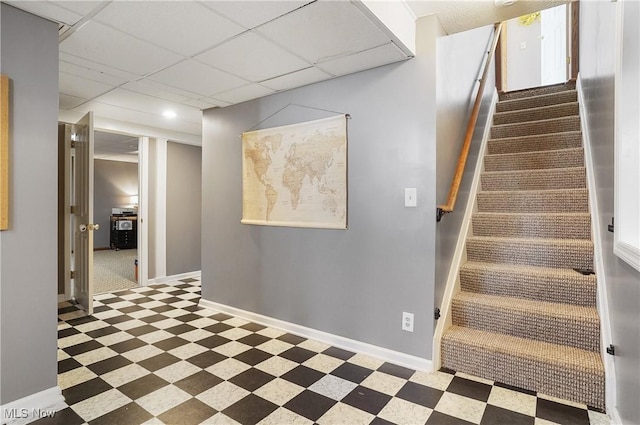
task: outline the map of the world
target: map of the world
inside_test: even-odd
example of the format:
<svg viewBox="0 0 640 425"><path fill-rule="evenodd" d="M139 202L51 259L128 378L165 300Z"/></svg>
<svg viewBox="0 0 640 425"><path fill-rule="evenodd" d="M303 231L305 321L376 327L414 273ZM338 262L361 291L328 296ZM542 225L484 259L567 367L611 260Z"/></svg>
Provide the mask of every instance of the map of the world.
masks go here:
<svg viewBox="0 0 640 425"><path fill-rule="evenodd" d="M347 223L347 142L346 115L325 119L243 133L242 138L243 182L243 212L242 223L262 225L346 229Z"/></svg>

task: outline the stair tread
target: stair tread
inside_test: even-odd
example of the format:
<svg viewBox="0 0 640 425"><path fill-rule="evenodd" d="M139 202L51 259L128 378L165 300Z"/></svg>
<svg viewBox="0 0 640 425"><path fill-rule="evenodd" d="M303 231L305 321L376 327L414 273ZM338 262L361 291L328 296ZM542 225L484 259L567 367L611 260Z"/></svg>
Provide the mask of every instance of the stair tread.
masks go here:
<svg viewBox="0 0 640 425"><path fill-rule="evenodd" d="M563 94L568 93L576 93L577 95L577 90L573 89L568 90L560 91L552 93L542 94L521 98L500 100L499 103L503 104L507 104L517 102L521 102L527 99L538 98L550 98L557 97Z"/></svg>
<svg viewBox="0 0 640 425"><path fill-rule="evenodd" d="M508 217L518 216L535 217L533 216L548 217L554 217L558 216L565 217L571 216L590 217L590 213L586 212L476 212L473 216L486 216L490 217L503 216L510 216Z"/></svg>
<svg viewBox="0 0 640 425"><path fill-rule="evenodd" d="M540 193L552 195L557 193L558 194L570 192L579 193L583 193L589 190L586 188L563 188L561 189L535 189L513 190L499 191L497 194L496 191L479 191L478 194L483 196L486 195L507 196L510 194L519 196L524 195L531 194L531 195Z"/></svg>
<svg viewBox="0 0 640 425"><path fill-rule="evenodd" d="M510 141L515 141L515 143L524 143L528 140L534 140L538 138L545 138L557 136L568 135L581 135L581 131L577 130L571 130L569 131L559 132L539 134L535 134L520 136L515 136L499 138L493 138L488 139L488 142L497 141L505 142ZM495 127L499 127L509 125L515 125L513 124L502 124L504 125L494 126Z"/></svg>
<svg viewBox="0 0 640 425"><path fill-rule="evenodd" d="M597 322L599 318L596 308L563 303L557 303L519 298L494 295L461 291L455 297L456 301L470 304L483 305L489 307L498 308L516 314L518 313L530 315L549 316L561 318L570 318L584 321Z"/></svg>
<svg viewBox="0 0 640 425"><path fill-rule="evenodd" d="M529 108L525 108L511 111L506 111L496 112L493 117L498 116L514 115L521 114L525 112L532 112L556 109L559 109L568 105L574 106L578 106L578 101L572 101L570 102L566 102L550 105L541 106L537 106ZM558 118L565 118L563 117L555 117ZM540 121L538 120L532 120L535 121ZM568 116L573 116L572 114Z"/></svg>
<svg viewBox="0 0 640 425"><path fill-rule="evenodd" d="M483 236L469 236L466 240L491 241L506 243L523 243L546 244L557 244L561 245L572 244L578 245L593 246L593 241L586 239L575 239L553 238L535 238L505 237Z"/></svg>
<svg viewBox="0 0 640 425"><path fill-rule="evenodd" d="M571 120L579 119L579 115L568 115L570 116L557 117L539 120L527 121L526 124L537 123L545 123L554 121ZM511 127L517 127L521 126L526 123L519 122L517 123L508 123L504 124L492 125L492 129ZM551 134L549 133L543 133L546 134Z"/></svg>
<svg viewBox="0 0 640 425"><path fill-rule="evenodd" d="M529 155L533 156L540 155L551 155L555 153L572 152L579 152L585 150L581 147L577 147L575 148L571 148L548 150L530 151L516 152L510 153L488 154L485 155L485 158L507 158L519 156L525 156ZM496 140L504 140L502 139L493 139Z"/></svg>
<svg viewBox="0 0 640 425"><path fill-rule="evenodd" d="M586 371L600 376L604 374L604 369L599 352L595 352L569 346L556 344L519 337L452 325L443 333L443 342L452 341L508 355L551 364L571 370Z"/></svg>
<svg viewBox="0 0 640 425"><path fill-rule="evenodd" d="M485 175L496 175L519 174L528 175L534 173L543 173L545 174L561 172L569 172L577 170L585 170L587 167L582 166L580 167L568 167L549 169L543 169L521 170L517 170L495 171L483 171L482 174Z"/></svg>

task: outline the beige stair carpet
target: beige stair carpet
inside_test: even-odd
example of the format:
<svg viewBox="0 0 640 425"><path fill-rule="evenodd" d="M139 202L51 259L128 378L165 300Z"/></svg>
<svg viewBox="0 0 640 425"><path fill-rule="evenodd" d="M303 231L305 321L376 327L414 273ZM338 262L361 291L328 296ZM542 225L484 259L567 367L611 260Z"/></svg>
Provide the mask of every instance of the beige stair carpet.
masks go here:
<svg viewBox="0 0 640 425"><path fill-rule="evenodd" d="M444 333L442 343L442 364L447 368L599 408L604 410L604 370L600 352L600 323L596 305L597 278L593 273L593 246L577 95L573 84L556 85L502 94L495 112L477 199L477 211L472 218L472 234L466 241L466 263L459 269L460 291L452 301L452 326Z"/></svg>

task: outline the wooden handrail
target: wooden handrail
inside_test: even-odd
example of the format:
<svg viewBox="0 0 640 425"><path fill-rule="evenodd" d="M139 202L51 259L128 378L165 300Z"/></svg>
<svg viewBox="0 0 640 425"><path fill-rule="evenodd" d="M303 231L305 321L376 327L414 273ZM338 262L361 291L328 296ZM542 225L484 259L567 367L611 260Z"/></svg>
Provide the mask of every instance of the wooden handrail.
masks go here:
<svg viewBox="0 0 640 425"><path fill-rule="evenodd" d="M481 80L468 124L462 149L458 161L452 184L451 184L446 204L437 205L437 221L439 222L444 214L452 212L456 202L465 167L481 105L483 93L490 67L500 35L502 27L502 23L497 23L494 27L494 37L492 42L490 51L488 52Z"/></svg>

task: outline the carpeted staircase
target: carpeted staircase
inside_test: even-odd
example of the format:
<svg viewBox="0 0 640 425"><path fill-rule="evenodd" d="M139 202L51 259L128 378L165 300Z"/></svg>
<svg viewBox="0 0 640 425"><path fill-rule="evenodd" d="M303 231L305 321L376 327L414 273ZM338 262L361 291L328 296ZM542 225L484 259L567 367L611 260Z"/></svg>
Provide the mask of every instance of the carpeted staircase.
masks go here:
<svg viewBox="0 0 640 425"><path fill-rule="evenodd" d="M600 325L596 305L596 276L582 274L574 269L593 270L593 247L577 94L573 85L562 84L502 94L496 108L477 199L477 210L472 217L472 235L466 240L466 261L459 270L460 291L452 301L452 326L444 333L442 341L442 367L604 409L604 370L600 352Z"/></svg>

